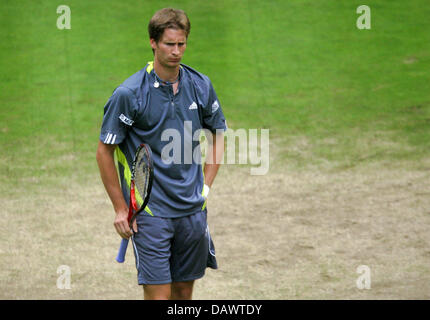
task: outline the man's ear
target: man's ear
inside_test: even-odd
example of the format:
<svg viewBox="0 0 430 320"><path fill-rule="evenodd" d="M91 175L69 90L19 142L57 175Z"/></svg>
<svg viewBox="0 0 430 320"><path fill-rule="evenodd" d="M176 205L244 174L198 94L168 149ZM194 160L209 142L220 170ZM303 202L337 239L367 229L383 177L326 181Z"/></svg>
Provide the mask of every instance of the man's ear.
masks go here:
<svg viewBox="0 0 430 320"><path fill-rule="evenodd" d="M157 42L155 41L156 40L151 38L150 40L150 44L152 49L155 50L157 46Z"/></svg>

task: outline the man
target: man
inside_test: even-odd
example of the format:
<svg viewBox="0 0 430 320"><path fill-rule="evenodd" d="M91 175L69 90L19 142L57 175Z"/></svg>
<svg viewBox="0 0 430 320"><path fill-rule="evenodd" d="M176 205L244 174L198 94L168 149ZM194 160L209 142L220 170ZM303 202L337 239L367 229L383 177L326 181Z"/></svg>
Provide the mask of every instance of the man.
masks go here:
<svg viewBox="0 0 430 320"><path fill-rule="evenodd" d="M207 196L217 173L224 151L223 132L228 128L217 97L209 78L180 62L185 51L191 24L186 14L181 10L166 8L155 13L148 25L150 43L154 56L154 61L149 63L141 70L130 77L117 87L105 106L102 127L97 152L97 160L102 180L116 212L114 225L121 238L132 238L138 274L138 283L144 287L144 299L191 299L194 281L203 277L206 267L217 268L214 248L207 224ZM137 218L131 229L127 223L129 191L127 183L135 150L141 142L147 143L152 149L154 165L154 180L148 205ZM208 148L204 168L200 162L199 130L207 131Z"/></svg>

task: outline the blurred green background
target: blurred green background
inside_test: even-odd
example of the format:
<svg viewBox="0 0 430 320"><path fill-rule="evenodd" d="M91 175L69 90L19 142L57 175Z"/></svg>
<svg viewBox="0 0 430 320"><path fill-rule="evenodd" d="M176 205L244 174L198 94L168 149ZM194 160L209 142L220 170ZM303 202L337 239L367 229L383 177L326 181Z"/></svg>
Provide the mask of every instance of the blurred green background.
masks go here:
<svg viewBox="0 0 430 320"><path fill-rule="evenodd" d="M141 298L141 288L133 281L136 274L131 250L126 266L114 263L119 238L112 226L114 213L99 176L95 156L104 105L116 87L152 59L147 32L147 23L156 10L170 5L187 11L192 26L183 62L208 75L212 81L231 129L270 129L270 171L268 176L250 177L249 171L230 166L220 171L209 216L222 269L209 275L197 292L199 298L367 298L424 298L428 296L428 184L430 145L430 1L372 0L364 2L351 0L201 1L1 0L0 6L0 213L3 221L0 225L0 298L13 299L75 298L80 299ZM356 266L365 263L375 269L375 285L366 293L355 288ZM72 291L57 289L57 267L65 264L72 268ZM57 30L57 7L64 4L71 8L71 30ZM367 4L371 10L371 30L358 30L356 7Z"/></svg>
<svg viewBox="0 0 430 320"><path fill-rule="evenodd" d="M317 0L265 1L95 1L71 0L66 3L71 9L71 30L56 29L58 1L20 1L1 1L0 84L0 134L1 192L7 195L14 191L8 186L25 181L57 181L58 176L84 178L88 173L97 171L94 157L104 105L114 88L152 59L147 33L147 22L157 9L168 6L182 8L188 13L192 27L184 63L192 66L210 77L218 94L230 128L269 128L272 141L271 152L277 154L276 164L301 168L310 165L337 170L372 161L387 161L406 160L418 165L421 159L429 156L430 96L430 6L428 0L396 1L370 1L366 3L371 9L371 30L359 30L356 26L358 1Z"/></svg>

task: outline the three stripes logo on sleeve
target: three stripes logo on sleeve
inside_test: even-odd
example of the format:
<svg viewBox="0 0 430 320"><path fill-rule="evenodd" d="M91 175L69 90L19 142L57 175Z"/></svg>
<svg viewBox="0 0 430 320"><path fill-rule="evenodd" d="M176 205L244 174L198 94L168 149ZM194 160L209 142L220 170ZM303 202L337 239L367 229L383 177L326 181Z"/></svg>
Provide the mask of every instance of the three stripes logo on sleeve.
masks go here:
<svg viewBox="0 0 430 320"><path fill-rule="evenodd" d="M104 141L104 144L114 144L116 139L116 134L109 133L106 137Z"/></svg>

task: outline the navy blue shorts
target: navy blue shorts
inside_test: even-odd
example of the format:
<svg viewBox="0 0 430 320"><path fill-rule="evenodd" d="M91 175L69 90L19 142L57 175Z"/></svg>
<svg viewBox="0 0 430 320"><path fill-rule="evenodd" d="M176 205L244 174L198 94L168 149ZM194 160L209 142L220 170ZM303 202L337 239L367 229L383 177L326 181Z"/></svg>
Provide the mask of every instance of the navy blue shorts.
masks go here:
<svg viewBox="0 0 430 320"><path fill-rule="evenodd" d="M203 277L207 267L217 269L217 264L215 254L215 249L209 231L207 223L207 210L201 212L180 218L165 218L149 216L145 213L138 215L137 220L138 232L132 236L139 285L150 284L165 284L169 283L195 280Z"/></svg>

